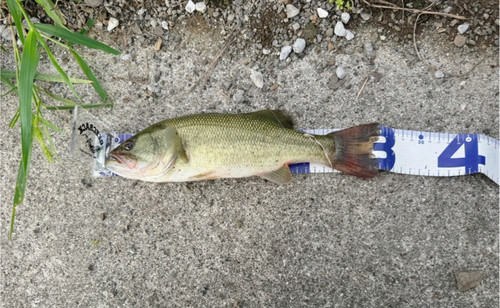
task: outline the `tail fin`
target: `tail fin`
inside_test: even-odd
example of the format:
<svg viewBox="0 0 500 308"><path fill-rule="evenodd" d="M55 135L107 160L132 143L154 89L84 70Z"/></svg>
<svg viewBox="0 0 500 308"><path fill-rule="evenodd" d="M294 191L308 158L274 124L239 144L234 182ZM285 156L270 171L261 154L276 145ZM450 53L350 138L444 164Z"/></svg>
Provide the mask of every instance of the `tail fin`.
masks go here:
<svg viewBox="0 0 500 308"><path fill-rule="evenodd" d="M335 151L331 160L332 167L343 172L366 179L374 177L378 171L378 163L373 153L373 144L378 138L380 131L377 123L372 123L346 129L328 134L335 141Z"/></svg>

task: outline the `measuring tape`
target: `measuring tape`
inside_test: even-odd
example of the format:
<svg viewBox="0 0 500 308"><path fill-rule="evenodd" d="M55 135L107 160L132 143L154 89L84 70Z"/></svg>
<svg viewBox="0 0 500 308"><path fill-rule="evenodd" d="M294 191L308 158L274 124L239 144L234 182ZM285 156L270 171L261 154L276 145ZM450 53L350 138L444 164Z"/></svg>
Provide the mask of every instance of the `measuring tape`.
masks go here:
<svg viewBox="0 0 500 308"><path fill-rule="evenodd" d="M380 125L381 135L374 145L374 153L379 163L379 169L402 174L429 176L457 176L476 173L483 173L499 185L499 140L480 134L451 134L395 129ZM104 167L105 157L108 152L132 136L131 134L103 134L105 147L96 154L94 162L94 176L116 176ZM301 163L288 166L292 173L325 173L336 172L336 170L320 164L312 163ZM302 131L312 134L324 135L339 129L314 129Z"/></svg>

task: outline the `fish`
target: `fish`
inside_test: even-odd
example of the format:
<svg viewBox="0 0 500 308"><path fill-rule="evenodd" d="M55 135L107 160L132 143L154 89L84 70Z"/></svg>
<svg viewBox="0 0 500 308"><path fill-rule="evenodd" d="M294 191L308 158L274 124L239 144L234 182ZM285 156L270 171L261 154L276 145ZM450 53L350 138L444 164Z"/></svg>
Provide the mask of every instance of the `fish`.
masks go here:
<svg viewBox="0 0 500 308"><path fill-rule="evenodd" d="M289 168L290 164L308 162L319 163L364 179L370 179L378 173L378 163L373 153L373 145L381 134L377 123L366 124L338 131L325 135L308 134L294 129L292 119L285 112L278 110L262 110L257 112L237 114L206 113L183 116L165 120L150 126L131 137L109 153L106 158L105 167L114 173L126 178L152 182L180 182L206 180L222 178L240 178L256 176L278 184L291 183L293 178Z"/></svg>

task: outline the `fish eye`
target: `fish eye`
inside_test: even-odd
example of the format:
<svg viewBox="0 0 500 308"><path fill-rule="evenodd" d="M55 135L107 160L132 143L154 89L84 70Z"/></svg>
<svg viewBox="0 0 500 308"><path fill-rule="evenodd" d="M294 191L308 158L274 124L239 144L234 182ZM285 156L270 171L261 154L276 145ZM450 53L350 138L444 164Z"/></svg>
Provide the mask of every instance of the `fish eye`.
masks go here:
<svg viewBox="0 0 500 308"><path fill-rule="evenodd" d="M124 145L124 149L128 151L132 150L134 147L135 143L132 141L126 141Z"/></svg>

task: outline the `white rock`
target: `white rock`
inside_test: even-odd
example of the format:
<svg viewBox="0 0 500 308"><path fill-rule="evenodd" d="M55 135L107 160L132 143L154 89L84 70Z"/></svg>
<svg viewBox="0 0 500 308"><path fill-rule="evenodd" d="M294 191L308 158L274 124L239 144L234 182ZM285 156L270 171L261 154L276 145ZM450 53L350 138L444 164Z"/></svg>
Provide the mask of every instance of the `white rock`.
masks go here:
<svg viewBox="0 0 500 308"><path fill-rule="evenodd" d="M121 55L120 56L121 60L126 61L130 60L132 57L130 54L125 54L125 53Z"/></svg>
<svg viewBox="0 0 500 308"><path fill-rule="evenodd" d="M347 34L343 24L341 21L338 21L335 26L334 31L334 32L337 36L341 36L342 37L346 35Z"/></svg>
<svg viewBox="0 0 500 308"><path fill-rule="evenodd" d="M281 50L279 58L280 60L284 60L287 59L290 54L292 50L292 46L285 46L281 48Z"/></svg>
<svg viewBox="0 0 500 308"><path fill-rule="evenodd" d="M458 26L457 29L460 34L464 34L468 29L469 28L469 24L468 23L464 23L464 24Z"/></svg>
<svg viewBox="0 0 500 308"><path fill-rule="evenodd" d="M361 13L360 15L362 19L366 21L370 19L372 17L371 14L367 13Z"/></svg>
<svg viewBox="0 0 500 308"><path fill-rule="evenodd" d="M304 50L306 46L306 42L305 39L301 38L299 38L294 42L293 47L293 51L296 53L300 53Z"/></svg>
<svg viewBox="0 0 500 308"><path fill-rule="evenodd" d="M445 76L445 74L441 71L439 70L435 72L435 77L438 78L444 78Z"/></svg>
<svg viewBox="0 0 500 308"><path fill-rule="evenodd" d="M199 2L195 4L195 9L199 12L204 14L207 9L207 8L204 2Z"/></svg>
<svg viewBox="0 0 500 308"><path fill-rule="evenodd" d="M261 73L257 71L252 70L250 76L251 79L258 88L262 88L263 86L263 77L262 73Z"/></svg>
<svg viewBox="0 0 500 308"><path fill-rule="evenodd" d="M341 79L345 78L346 74L347 74L345 70L342 66L338 66L336 70L336 74L339 79Z"/></svg>
<svg viewBox="0 0 500 308"><path fill-rule="evenodd" d="M349 30L344 30L346 31L346 35L345 36L347 40L352 40L354 38L354 34Z"/></svg>
<svg viewBox="0 0 500 308"><path fill-rule="evenodd" d="M264 55L269 55L271 52L271 50L264 48L263 47L262 51Z"/></svg>
<svg viewBox="0 0 500 308"><path fill-rule="evenodd" d="M300 13L300 10L293 5L289 4L286 5L286 10L287 18L292 18L296 16Z"/></svg>
<svg viewBox="0 0 500 308"><path fill-rule="evenodd" d="M292 24L292 28L295 32L296 31L300 29L300 24L296 22L297 23Z"/></svg>
<svg viewBox="0 0 500 308"><path fill-rule="evenodd" d="M111 17L108 22L107 30L110 31L111 31L119 25L119 21L115 18Z"/></svg>
<svg viewBox="0 0 500 308"><path fill-rule="evenodd" d="M325 10L321 8L319 8L317 9L318 15L320 18L324 18L328 17L329 13Z"/></svg>
<svg viewBox="0 0 500 308"><path fill-rule="evenodd" d="M193 13L196 8L195 3L190 0L189 0L185 8L188 13Z"/></svg>
<svg viewBox="0 0 500 308"><path fill-rule="evenodd" d="M168 22L166 21L162 21L161 25L163 29L168 30L169 28Z"/></svg>
<svg viewBox="0 0 500 308"><path fill-rule="evenodd" d="M350 14L346 12L343 12L341 15L341 19L344 24L347 24L349 22L350 18Z"/></svg>

